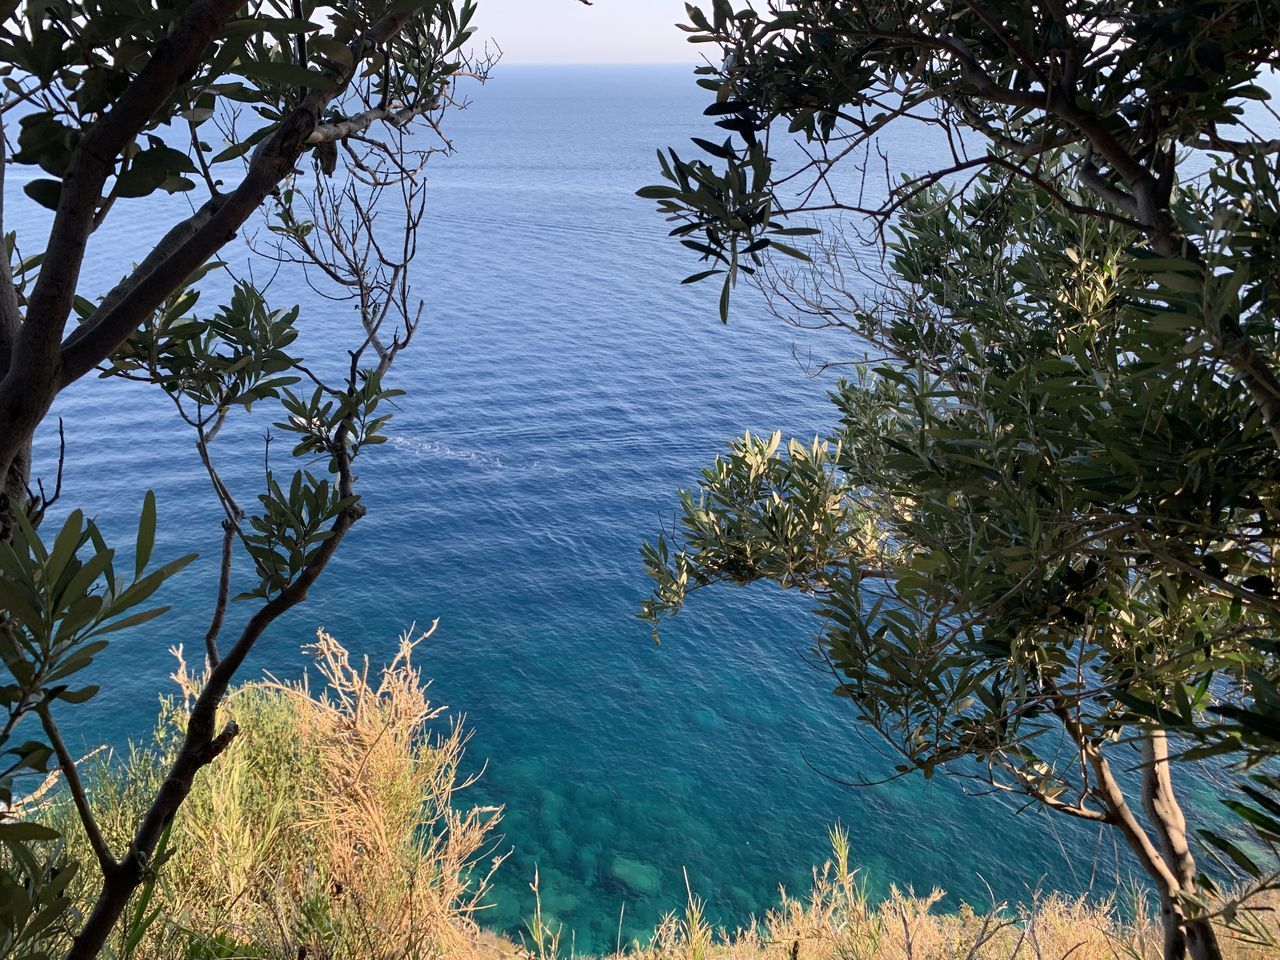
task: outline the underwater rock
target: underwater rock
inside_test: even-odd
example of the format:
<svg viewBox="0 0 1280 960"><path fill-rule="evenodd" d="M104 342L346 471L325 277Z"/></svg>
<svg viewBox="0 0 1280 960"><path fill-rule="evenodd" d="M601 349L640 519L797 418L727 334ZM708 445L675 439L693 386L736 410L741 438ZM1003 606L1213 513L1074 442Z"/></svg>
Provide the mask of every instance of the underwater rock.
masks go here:
<svg viewBox="0 0 1280 960"><path fill-rule="evenodd" d="M593 841L597 843L609 843L615 838L617 829L611 819L603 814L598 813L593 815L580 825L578 832L589 841Z"/></svg>
<svg viewBox="0 0 1280 960"><path fill-rule="evenodd" d="M611 875L637 896L648 897L656 895L660 889L660 875L657 867L652 864L618 855L614 857L610 869Z"/></svg>
<svg viewBox="0 0 1280 960"><path fill-rule="evenodd" d="M566 799L560 792L550 789L544 789L540 791L539 808L539 814L543 822L559 822L563 820L566 812Z"/></svg>
<svg viewBox="0 0 1280 960"><path fill-rule="evenodd" d="M519 906L513 897L490 897L487 902L487 906L483 914L485 923L490 929L503 930L509 930L521 926L521 916Z"/></svg>
<svg viewBox="0 0 1280 960"><path fill-rule="evenodd" d="M556 828L551 830L546 846L556 861L563 864L570 861L574 852L573 840L565 830Z"/></svg>
<svg viewBox="0 0 1280 960"><path fill-rule="evenodd" d="M570 916L578 909L580 901L579 897L570 892L562 890L556 891L552 890L542 896L544 913L548 911L558 917Z"/></svg>
<svg viewBox="0 0 1280 960"><path fill-rule="evenodd" d="M693 723L697 726L704 729L714 729L724 726L724 719L713 709L709 707L702 707L695 711L692 716Z"/></svg>
<svg viewBox="0 0 1280 960"><path fill-rule="evenodd" d="M580 879L583 884L590 888L595 885L598 866L598 855L597 848L593 846L585 846L578 849L576 856Z"/></svg>
<svg viewBox="0 0 1280 960"><path fill-rule="evenodd" d="M755 915L758 911L758 905L754 896L747 890L740 886L735 885L730 887L729 893L734 902L734 906L741 915Z"/></svg>

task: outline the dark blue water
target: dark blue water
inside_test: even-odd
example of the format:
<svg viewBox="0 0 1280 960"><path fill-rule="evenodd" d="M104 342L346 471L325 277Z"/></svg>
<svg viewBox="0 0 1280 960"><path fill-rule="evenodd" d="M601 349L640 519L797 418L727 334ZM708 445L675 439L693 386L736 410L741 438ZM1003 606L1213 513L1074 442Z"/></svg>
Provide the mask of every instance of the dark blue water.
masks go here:
<svg viewBox="0 0 1280 960"><path fill-rule="evenodd" d="M499 874L491 925L516 930L530 909L529 882L539 868L546 911L575 931L580 951L612 947L624 901L623 936L638 935L684 898L683 868L718 918L733 925L775 902L779 885L802 890L825 849L828 825L843 822L873 885L947 886L957 898L1025 897L1038 885L1076 890L1114 882L1115 855L1102 848L1098 877L1072 873L1063 849L1094 856L1097 835L962 792L955 782L909 780L870 790L853 790L822 775L875 778L892 769L801 656L814 626L804 599L761 588L699 596L656 646L634 614L647 586L636 547L672 518L675 496L734 434L779 429L809 437L832 422L823 382L807 378L792 354L794 335L747 302L728 329L715 320L714 290L677 285L694 268L635 189L656 179L654 149L700 132L703 97L683 68L505 68L450 125L459 153L431 165L430 224L414 275L431 317L392 378L409 392L392 427L394 442L370 452L361 472L368 511L304 607L265 636L246 672L296 676L304 666L299 649L320 625L374 660L389 654L401 629L441 619L424 657L437 700L467 714L474 765L488 764L471 800L506 805L504 846L515 852ZM90 379L59 400L69 439L65 505L82 504L117 538L129 540L145 486L159 495L163 557L199 548L203 559L168 592L176 610L158 626L120 639L97 666L105 691L73 721L89 743L144 735L168 681L171 644L197 651L210 609L218 514L188 438L157 391ZM178 213L168 200L135 204L97 237L82 293L100 293ZM284 276L270 290L275 306L304 303L304 353L332 352L351 332L341 313ZM261 476L261 423L249 421L218 440L223 475L248 499ZM829 356L843 344L807 338L794 346ZM9 229L38 226L38 214L10 212ZM55 447L47 431L39 446L46 472ZM922 163L919 143L889 144Z"/></svg>

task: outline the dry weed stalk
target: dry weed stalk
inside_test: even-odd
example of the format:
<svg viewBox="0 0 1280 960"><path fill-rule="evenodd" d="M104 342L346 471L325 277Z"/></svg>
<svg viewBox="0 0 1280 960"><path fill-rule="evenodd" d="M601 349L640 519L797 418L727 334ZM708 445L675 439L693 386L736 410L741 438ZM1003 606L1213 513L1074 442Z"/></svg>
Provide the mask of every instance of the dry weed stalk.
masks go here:
<svg viewBox="0 0 1280 960"><path fill-rule="evenodd" d="M500 856L481 866L499 808L458 809L456 792L470 783L458 769L467 738L458 722L432 703L412 655L424 638L403 637L392 663L375 672L322 630L309 650L318 665L320 688L272 679L235 690L226 710L245 731L211 769L179 815L170 845L176 853L158 872L156 919L134 947L116 954L138 960L558 960L577 955L572 934L543 916L537 875L532 885L535 906L522 947L480 929L475 915ZM840 827L831 832L832 856L815 874L807 897L787 895L756 924L732 934L716 930L686 877L687 907L664 918L647 942L618 947L625 960L1157 960L1161 938L1140 906L1133 921L1122 921L1112 906L1051 895L1023 908L995 902L989 909L940 910L941 891L920 896L894 889L884 901L873 901L853 860L848 834ZM163 719L154 751L135 751L122 770L103 763L91 784L112 842L126 835L134 807L154 791L186 715L181 701ZM1258 944L1222 931L1225 960L1275 960L1277 896L1253 905ZM175 677L188 705L201 684L180 660Z"/></svg>

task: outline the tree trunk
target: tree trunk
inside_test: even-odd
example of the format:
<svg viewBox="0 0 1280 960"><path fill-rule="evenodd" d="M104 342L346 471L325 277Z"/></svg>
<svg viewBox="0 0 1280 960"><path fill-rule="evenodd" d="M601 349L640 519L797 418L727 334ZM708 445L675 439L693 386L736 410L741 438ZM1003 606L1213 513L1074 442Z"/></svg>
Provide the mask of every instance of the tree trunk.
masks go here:
<svg viewBox="0 0 1280 960"><path fill-rule="evenodd" d="M1145 810L1158 840L1163 859L1173 875L1174 883L1161 889L1161 919L1164 926L1164 960L1182 960L1190 954L1191 960L1223 960L1215 932L1207 919L1187 918L1180 894L1195 892L1197 880L1197 867L1188 842L1185 817L1172 787L1167 733L1152 729L1143 735L1143 801Z"/></svg>
<svg viewBox="0 0 1280 960"><path fill-rule="evenodd" d="M19 510L25 509L28 496L28 486L30 482L31 458L31 446L29 441L15 457L5 473L3 485L0 489L0 542L6 542L11 539L13 528L13 515Z"/></svg>
<svg viewBox="0 0 1280 960"><path fill-rule="evenodd" d="M3 125L0 123L0 381L8 374L12 362L13 350L19 336L23 319L11 270L9 254L3 243L4 191L7 159ZM11 460L0 472L0 543L10 540L13 524L12 518L14 511L24 508L30 479L31 459L30 437ZM0 421L0 432L11 430L11 425Z"/></svg>
<svg viewBox="0 0 1280 960"><path fill-rule="evenodd" d="M1191 920L1187 925L1187 945L1192 960L1222 960L1222 954L1216 933L1210 921L1203 919Z"/></svg>

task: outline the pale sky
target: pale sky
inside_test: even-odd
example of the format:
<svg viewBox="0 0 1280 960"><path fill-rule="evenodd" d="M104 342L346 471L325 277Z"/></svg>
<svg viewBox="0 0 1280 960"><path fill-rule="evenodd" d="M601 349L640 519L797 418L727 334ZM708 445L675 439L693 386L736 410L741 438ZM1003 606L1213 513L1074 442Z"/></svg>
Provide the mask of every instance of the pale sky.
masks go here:
<svg viewBox="0 0 1280 960"><path fill-rule="evenodd" d="M504 63L697 63L701 61L699 45L690 45L674 24L685 19L685 0L595 0L591 7L574 0L478 0L476 41L493 38L504 51Z"/></svg>

